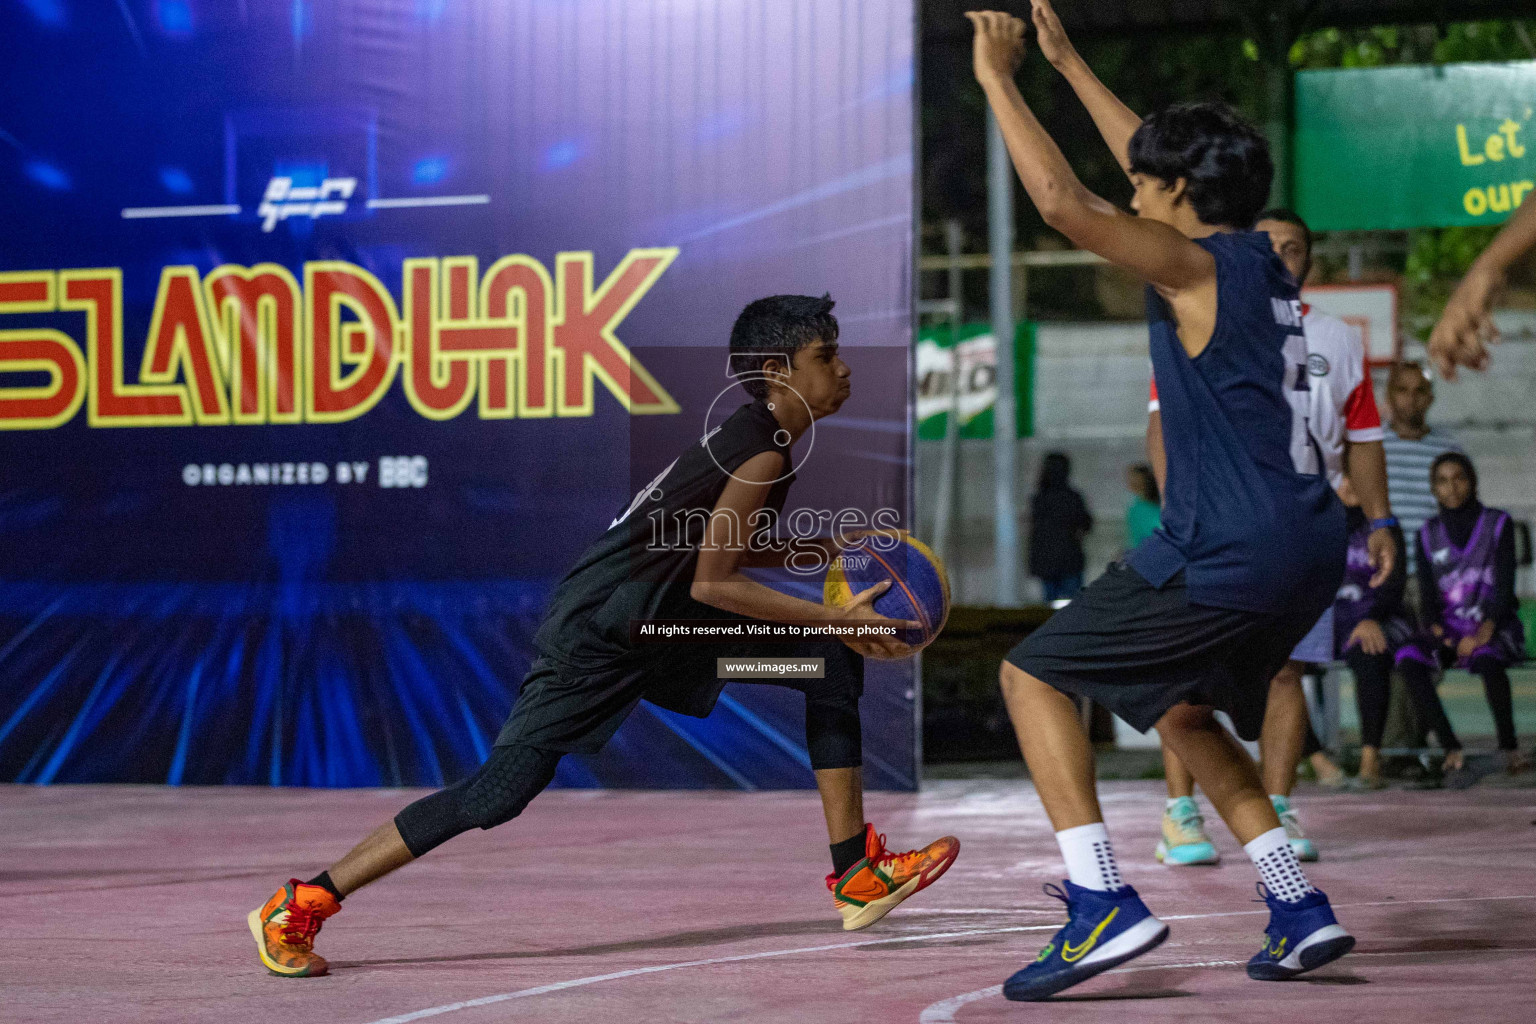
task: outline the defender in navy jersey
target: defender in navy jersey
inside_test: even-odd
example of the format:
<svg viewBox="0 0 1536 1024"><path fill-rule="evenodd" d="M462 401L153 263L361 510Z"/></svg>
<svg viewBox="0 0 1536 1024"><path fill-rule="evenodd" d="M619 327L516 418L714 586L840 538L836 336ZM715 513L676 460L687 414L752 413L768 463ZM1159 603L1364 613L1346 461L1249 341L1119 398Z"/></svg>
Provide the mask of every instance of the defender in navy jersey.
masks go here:
<svg viewBox="0 0 1536 1024"><path fill-rule="evenodd" d="M1257 736L1271 677L1334 597L1345 560L1344 510L1324 476L1307 427L1307 353L1296 283L1262 236L1248 230L1267 201L1273 169L1264 137L1225 107L1213 104L1175 105L1142 121L1101 85L1072 47L1047 0L1033 0L1033 17L1043 53L1070 81L1135 186L1134 218L1087 191L1029 109L1012 80L1023 52L1024 23L1002 12L973 13L975 69L1024 186L1051 228L1147 281L1152 353L1168 456L1164 523L1151 538L1011 651L999 672L1004 695L1032 779L1054 827L1070 878L1058 893L1068 907L1069 923L1034 961L1008 979L1002 990L1009 999L1039 1000L1152 949L1169 933L1120 876L1096 795L1093 755L1073 698L1091 697L1143 731L1154 726L1194 775L1258 868L1271 913L1262 948L1247 964L1250 978L1284 979L1337 959L1354 946L1322 894L1307 881L1250 758L1214 718L1214 708L1227 710L1243 735Z"/></svg>
<svg viewBox="0 0 1536 1024"><path fill-rule="evenodd" d="M1336 491L1344 486L1347 472L1355 498L1373 525L1368 544L1374 580L1379 587L1393 571L1397 551L1380 422L1360 334L1340 320L1302 304L1302 328L1306 339L1309 400L1306 420L1309 437L1298 439L1297 464L1309 472L1320 455L1322 470ZM1302 679L1306 664L1334 660L1332 609L1302 639L1270 684L1259 742L1261 779L1300 860L1317 861L1318 847L1304 831L1291 798L1300 759L1310 757L1322 783L1327 768L1341 784L1344 773L1328 759L1311 727ZM1173 751L1164 748L1164 764L1167 793L1161 837L1153 856L1167 865L1217 863L1220 857L1205 832L1195 797L1195 782ZM1303 220L1292 211L1274 208L1261 214L1257 226L1298 284L1306 282L1311 266L1311 232ZM1148 422L1149 455L1157 465L1163 461L1161 430ZM1148 416L1156 420L1156 380Z"/></svg>
<svg viewBox="0 0 1536 1024"><path fill-rule="evenodd" d="M327 973L327 962L313 951L314 937L345 896L472 828L489 829L515 818L551 781L564 753L597 751L642 699L691 715L708 715L721 691L717 658L785 655L822 660L822 677L773 680L805 693L806 744L826 819L833 870L824 881L846 930L864 929L943 875L958 853L959 842L948 836L913 851L893 852L863 814L859 706L865 654L900 655L895 640L808 641L789 648L756 643L637 645L632 629L657 618L913 627L918 623L881 618L871 604L890 584L867 588L849 604L834 609L775 591L742 574L742 567L781 564L805 548L747 542L777 516L794 479L792 446L816 419L835 413L851 394L849 366L839 357L832 299L789 295L761 299L746 306L731 332L731 370L752 399L666 466L611 522L559 585L534 641L538 652L487 762L466 779L412 803L310 883L292 879L247 918L262 964L273 974L297 978ZM852 537L817 542L829 557Z"/></svg>

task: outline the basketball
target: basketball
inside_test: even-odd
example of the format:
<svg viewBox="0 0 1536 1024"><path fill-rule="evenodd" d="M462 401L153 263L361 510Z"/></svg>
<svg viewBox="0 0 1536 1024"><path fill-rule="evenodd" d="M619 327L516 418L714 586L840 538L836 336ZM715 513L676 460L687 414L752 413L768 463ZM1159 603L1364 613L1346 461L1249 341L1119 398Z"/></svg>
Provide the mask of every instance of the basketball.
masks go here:
<svg viewBox="0 0 1536 1024"><path fill-rule="evenodd" d="M873 609L883 617L921 622L921 628L900 631L897 638L914 653L932 642L943 628L949 611L950 591L948 576L942 560L927 546L902 530L868 534L840 552L828 570L824 588L824 603L835 606L846 604L861 592L886 580L891 580L892 586L873 602Z"/></svg>

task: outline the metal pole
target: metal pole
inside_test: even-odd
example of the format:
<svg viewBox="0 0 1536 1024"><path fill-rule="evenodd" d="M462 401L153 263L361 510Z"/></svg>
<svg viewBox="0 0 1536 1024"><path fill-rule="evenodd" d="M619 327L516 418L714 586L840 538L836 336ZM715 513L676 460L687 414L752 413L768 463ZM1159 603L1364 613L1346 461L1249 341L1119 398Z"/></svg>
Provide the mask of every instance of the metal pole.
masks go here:
<svg viewBox="0 0 1536 1024"><path fill-rule="evenodd" d="M961 222L957 219L951 218L945 222L946 251L948 258L947 276L948 298L955 304L951 322L958 328L963 319L964 313L962 291L963 283L963 269L959 259L963 245L963 234Z"/></svg>
<svg viewBox="0 0 1536 1024"><path fill-rule="evenodd" d="M1268 138L1275 172L1269 202L1270 206L1290 206L1294 204L1291 154L1293 119L1292 99L1293 77L1289 61L1289 52L1298 35L1298 24L1302 16L1296 2L1255 5L1245 21L1258 46L1265 94L1265 133Z"/></svg>
<svg viewBox="0 0 1536 1024"><path fill-rule="evenodd" d="M949 263L947 270L950 308L951 369L949 377L949 400L946 415L946 429L942 452L934 529L934 548L945 561L952 561L954 553L951 546L951 524L954 512L958 465L959 418L961 385L961 369L958 348L958 335L963 316L961 297L962 271L958 261L962 245L961 223L956 219L948 219L945 224L946 247Z"/></svg>
<svg viewBox="0 0 1536 1024"><path fill-rule="evenodd" d="M992 330L996 348L996 397L994 407L994 517L995 605L1010 608L1018 604L1017 572L1019 561L1015 455L1016 441L1014 394L1012 283L1012 255L1014 239L1013 169L998 123L989 110L988 114L987 150L990 269L990 306Z"/></svg>
<svg viewBox="0 0 1536 1024"><path fill-rule="evenodd" d="M1290 148L1291 124L1291 71L1283 49L1279 55L1267 54L1263 62L1266 102L1265 133L1268 139L1275 172L1269 200L1271 206L1289 206L1292 202Z"/></svg>

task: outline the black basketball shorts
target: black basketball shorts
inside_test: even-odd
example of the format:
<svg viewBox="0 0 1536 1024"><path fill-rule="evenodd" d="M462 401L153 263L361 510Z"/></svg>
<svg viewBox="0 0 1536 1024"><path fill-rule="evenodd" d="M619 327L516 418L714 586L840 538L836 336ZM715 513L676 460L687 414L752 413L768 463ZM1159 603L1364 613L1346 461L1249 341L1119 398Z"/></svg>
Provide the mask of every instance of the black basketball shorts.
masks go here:
<svg viewBox="0 0 1536 1024"><path fill-rule="evenodd" d="M1333 592L1315 594L1282 613L1264 613L1196 604L1189 600L1183 572L1157 589L1126 563L1118 561L1045 624L1009 651L1006 661L1059 690L1101 704L1139 731L1147 731L1171 708L1182 702L1212 706L1227 713L1243 739L1256 739L1261 728L1271 679L1289 658L1290 653L1332 601Z"/></svg>

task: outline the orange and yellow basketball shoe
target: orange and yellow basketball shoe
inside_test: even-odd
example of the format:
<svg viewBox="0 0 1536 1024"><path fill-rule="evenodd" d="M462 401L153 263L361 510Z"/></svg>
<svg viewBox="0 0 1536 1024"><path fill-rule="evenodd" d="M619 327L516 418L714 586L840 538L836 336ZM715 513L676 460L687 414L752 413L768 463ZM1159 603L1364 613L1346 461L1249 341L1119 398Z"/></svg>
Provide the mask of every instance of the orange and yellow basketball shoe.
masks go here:
<svg viewBox="0 0 1536 1024"><path fill-rule="evenodd" d="M892 853L885 848L885 836L877 833L872 824L865 824L865 857L854 865L843 876L827 875L826 883L834 898L834 904L842 916L844 930L859 930L874 924L907 898L936 881L951 865L959 852L960 842L951 835L941 838L920 849L901 853Z"/></svg>
<svg viewBox="0 0 1536 1024"><path fill-rule="evenodd" d="M313 942L325 919L341 910L340 902L325 888L292 879L270 898L264 906L248 914L248 925L257 945L261 961L271 973L286 977L312 977L327 974L327 961L313 952Z"/></svg>

